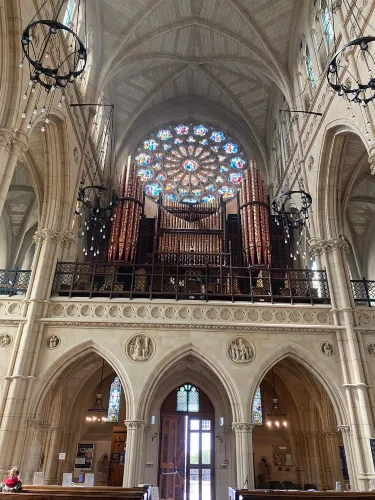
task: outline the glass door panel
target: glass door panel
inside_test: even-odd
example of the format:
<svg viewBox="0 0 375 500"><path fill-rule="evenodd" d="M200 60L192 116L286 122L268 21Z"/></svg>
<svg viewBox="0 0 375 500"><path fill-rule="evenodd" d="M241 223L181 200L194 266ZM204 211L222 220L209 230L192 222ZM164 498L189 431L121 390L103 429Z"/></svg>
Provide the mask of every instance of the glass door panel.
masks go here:
<svg viewBox="0 0 375 500"><path fill-rule="evenodd" d="M205 419L197 419L196 417L190 419L188 427L188 437L187 435L188 444L187 448L188 454L186 462L187 466L187 477L186 500L212 500L213 474L213 451L212 428L211 420Z"/></svg>

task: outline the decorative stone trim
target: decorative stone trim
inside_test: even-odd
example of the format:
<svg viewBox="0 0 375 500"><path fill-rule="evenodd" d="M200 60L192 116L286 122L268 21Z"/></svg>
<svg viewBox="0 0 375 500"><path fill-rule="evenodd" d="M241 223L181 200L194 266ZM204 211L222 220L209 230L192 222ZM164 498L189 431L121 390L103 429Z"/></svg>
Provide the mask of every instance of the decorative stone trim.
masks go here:
<svg viewBox="0 0 375 500"><path fill-rule="evenodd" d="M224 324L241 324L245 326L254 324L291 325L334 325L333 316L329 307L301 307L296 308L292 306L281 307L245 305L239 305L196 303L183 303L178 304L164 303L128 301L117 302L113 300L103 300L99 302L87 301L68 300L52 300L48 308L46 320L50 321L54 319L58 321L62 319L84 321L99 321L108 320L114 323L142 322L186 323L190 324L199 323L220 325Z"/></svg>
<svg viewBox="0 0 375 500"><path fill-rule="evenodd" d="M325 253L331 252L338 249L345 253L350 253L351 249L350 245L345 238L340 234L338 238L334 238L323 240L319 240L315 238L309 241L309 249L310 255L314 257L319 256Z"/></svg>

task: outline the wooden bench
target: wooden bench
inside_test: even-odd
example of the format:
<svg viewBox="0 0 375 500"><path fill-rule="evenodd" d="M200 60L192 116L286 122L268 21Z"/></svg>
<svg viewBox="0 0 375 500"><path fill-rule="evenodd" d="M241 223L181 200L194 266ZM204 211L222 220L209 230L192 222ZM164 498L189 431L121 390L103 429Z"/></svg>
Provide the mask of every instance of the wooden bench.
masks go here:
<svg viewBox="0 0 375 500"><path fill-rule="evenodd" d="M73 487L51 486L34 486L24 485L21 493L8 493L7 498L34 500L83 500L87 499L104 500L118 499L131 500L150 500L151 496L151 488L143 487L130 488L110 487L101 486L89 487Z"/></svg>
<svg viewBox="0 0 375 500"><path fill-rule="evenodd" d="M375 492L352 492L316 491L312 492L308 491L276 491L248 490L238 490L233 488L229 488L229 500L306 500L310 499L329 500L342 500L350 498L353 499L357 499L366 498L375 500Z"/></svg>

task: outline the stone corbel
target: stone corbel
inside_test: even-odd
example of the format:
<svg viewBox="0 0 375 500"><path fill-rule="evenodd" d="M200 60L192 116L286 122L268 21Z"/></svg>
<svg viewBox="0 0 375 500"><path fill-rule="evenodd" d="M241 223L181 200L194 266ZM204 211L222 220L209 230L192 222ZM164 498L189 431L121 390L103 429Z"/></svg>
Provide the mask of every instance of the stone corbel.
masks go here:
<svg viewBox="0 0 375 500"><path fill-rule="evenodd" d="M125 420L124 423L127 428L127 430L142 431L147 431L149 427L147 422L143 420Z"/></svg>
<svg viewBox="0 0 375 500"><path fill-rule="evenodd" d="M5 147L6 151L9 152L11 151L13 140L13 135L11 131L4 129L0 129L0 146Z"/></svg>

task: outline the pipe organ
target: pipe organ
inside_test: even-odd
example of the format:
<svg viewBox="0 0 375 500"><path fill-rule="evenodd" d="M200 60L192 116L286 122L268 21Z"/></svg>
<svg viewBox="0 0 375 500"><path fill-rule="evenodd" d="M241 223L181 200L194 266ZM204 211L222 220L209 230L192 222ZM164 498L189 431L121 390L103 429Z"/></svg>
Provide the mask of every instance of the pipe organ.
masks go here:
<svg viewBox="0 0 375 500"><path fill-rule="evenodd" d="M177 263L177 258L181 264L191 264L195 265L210 264L220 265L220 260L224 250L225 205L220 202L214 201L210 203L201 203L191 206L182 203L170 202L167 198L163 198L159 207L158 228L158 260L168 263Z"/></svg>
<svg viewBox="0 0 375 500"><path fill-rule="evenodd" d="M108 252L108 262L115 261L122 261L132 263L136 260L139 233L141 218L143 214L144 197L141 184L137 175L136 170L125 166L120 180L119 193L119 200L113 211L111 229Z"/></svg>
<svg viewBox="0 0 375 500"><path fill-rule="evenodd" d="M248 169L244 174L243 184L240 194L240 211L243 257L245 266L262 264L271 266L270 236L269 223L269 209L264 184L261 179L259 170L255 167L255 162L252 161Z"/></svg>
<svg viewBox="0 0 375 500"><path fill-rule="evenodd" d="M269 207L265 187L255 163L251 162L249 167L244 173L240 193L237 199L237 213L231 213L227 219L226 203L221 199L213 198L210 202L190 204L173 201L167 196L161 196L157 202L157 214L152 220L144 215L144 197L141 184L134 168L129 170L125 166L120 181L118 203L112 214L112 221L107 258L108 262L122 262L130 264L154 264L189 266L200 266L204 265L223 266L231 265L236 266L271 266L271 247Z"/></svg>

